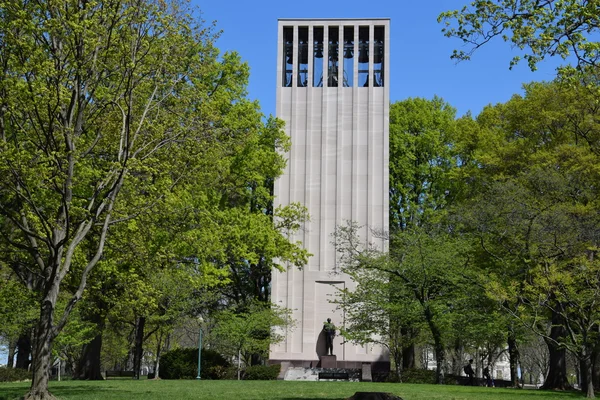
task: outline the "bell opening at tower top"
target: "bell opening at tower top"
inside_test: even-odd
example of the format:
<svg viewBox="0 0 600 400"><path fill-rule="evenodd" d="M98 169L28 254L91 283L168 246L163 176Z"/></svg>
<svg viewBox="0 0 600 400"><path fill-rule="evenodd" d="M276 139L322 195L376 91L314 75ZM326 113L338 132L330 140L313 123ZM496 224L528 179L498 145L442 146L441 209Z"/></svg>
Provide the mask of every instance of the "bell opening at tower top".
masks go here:
<svg viewBox="0 0 600 400"><path fill-rule="evenodd" d="M369 61L369 26L360 26L359 29L359 44L358 67L358 87L368 87Z"/></svg>
<svg viewBox="0 0 600 400"><path fill-rule="evenodd" d="M339 27L335 26L329 26L329 36L328 40L329 44L328 49L328 78L327 87L338 87L338 79L339 59L338 55L339 47Z"/></svg>
<svg viewBox="0 0 600 400"><path fill-rule="evenodd" d="M304 87L308 86L308 27L298 27L298 37L299 35L298 44L298 87Z"/></svg>
<svg viewBox="0 0 600 400"><path fill-rule="evenodd" d="M313 87L323 87L323 27L314 27L313 30Z"/></svg>
<svg viewBox="0 0 600 400"><path fill-rule="evenodd" d="M343 56L344 61L343 64L343 87L352 87L354 79L354 29L353 25L344 27L343 36L344 49Z"/></svg>
<svg viewBox="0 0 600 400"><path fill-rule="evenodd" d="M282 73L280 78L284 87L383 87L385 83L385 25L361 25L361 21L354 24L346 24L323 26L283 26L281 34L282 44Z"/></svg>
<svg viewBox="0 0 600 400"><path fill-rule="evenodd" d="M282 76L283 80L282 85L284 87L292 87L293 63L293 27L283 27L283 47L284 45L283 54L284 54L283 65L284 74Z"/></svg>
<svg viewBox="0 0 600 400"><path fill-rule="evenodd" d="M373 63L373 70L374 78L373 87L384 87L384 27L382 26L374 26Z"/></svg>

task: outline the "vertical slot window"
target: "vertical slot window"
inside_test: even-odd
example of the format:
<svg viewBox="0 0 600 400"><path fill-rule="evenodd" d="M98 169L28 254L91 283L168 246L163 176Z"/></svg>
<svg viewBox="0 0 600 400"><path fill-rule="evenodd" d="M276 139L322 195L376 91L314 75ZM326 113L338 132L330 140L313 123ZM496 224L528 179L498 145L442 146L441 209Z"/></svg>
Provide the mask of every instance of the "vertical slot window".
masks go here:
<svg viewBox="0 0 600 400"><path fill-rule="evenodd" d="M344 34L343 39L344 43L343 62L343 87L352 87L354 79L353 72L354 74L354 27L350 26L351 27L344 27Z"/></svg>
<svg viewBox="0 0 600 400"><path fill-rule="evenodd" d="M374 75L373 84L374 87L384 87L384 26L377 26L374 28L373 61L373 71Z"/></svg>
<svg viewBox="0 0 600 400"><path fill-rule="evenodd" d="M313 30L313 87L323 87L323 37L324 32L323 27L314 27Z"/></svg>
<svg viewBox="0 0 600 400"><path fill-rule="evenodd" d="M298 52L297 56L298 64L298 78L297 87L308 87L308 27L298 27Z"/></svg>
<svg viewBox="0 0 600 400"><path fill-rule="evenodd" d="M339 61L338 57L339 45L339 27L329 27L328 59L328 78L327 87L338 87L338 79Z"/></svg>
<svg viewBox="0 0 600 400"><path fill-rule="evenodd" d="M363 27L359 27L358 60L358 87L368 87L369 85L368 79L369 71L369 27Z"/></svg>
<svg viewBox="0 0 600 400"><path fill-rule="evenodd" d="M284 27L283 30L283 81L282 83L283 87L292 87L293 65L293 27Z"/></svg>

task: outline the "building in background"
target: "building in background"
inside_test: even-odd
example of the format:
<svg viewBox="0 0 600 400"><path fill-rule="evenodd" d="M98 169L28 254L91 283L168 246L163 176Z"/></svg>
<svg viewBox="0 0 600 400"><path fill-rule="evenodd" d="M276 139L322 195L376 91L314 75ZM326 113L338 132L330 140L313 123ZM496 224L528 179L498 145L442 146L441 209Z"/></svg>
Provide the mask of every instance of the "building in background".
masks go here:
<svg viewBox="0 0 600 400"><path fill-rule="evenodd" d="M353 288L353 280L339 272L338 257L331 238L336 226L352 220L362 225L361 238L385 250L388 244L381 238L373 236L370 229L388 231L389 85L389 19L280 19L278 23L277 91L276 115L286 123L285 130L291 138L291 149L287 156L287 165L283 174L275 183L275 206L297 202L307 207L311 218L302 231L291 240L300 240L313 256L302 270L291 266L285 272L273 271L272 284L272 302L291 309L297 323L294 330L286 333L286 339L271 348L270 360L293 366L316 367L321 356L325 354L325 339L322 331L323 323L329 317L337 327L344 325L344 313L331 303L339 289ZM358 346L345 342L338 334L334 342L334 353L337 357L337 366L344 368L358 367L365 362L373 363L374 368L389 365L389 356L380 346Z"/></svg>

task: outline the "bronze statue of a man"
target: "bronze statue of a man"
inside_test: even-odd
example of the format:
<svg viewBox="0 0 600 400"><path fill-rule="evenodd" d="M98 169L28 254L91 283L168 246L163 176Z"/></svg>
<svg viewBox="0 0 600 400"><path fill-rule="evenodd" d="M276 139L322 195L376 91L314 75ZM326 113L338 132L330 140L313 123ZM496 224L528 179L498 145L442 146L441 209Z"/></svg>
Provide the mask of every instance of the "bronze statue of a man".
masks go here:
<svg viewBox="0 0 600 400"><path fill-rule="evenodd" d="M325 334L326 338L326 354L333 355L333 341L336 333L336 329L335 325L331 322L331 318L327 318L327 322L324 322L323 330Z"/></svg>

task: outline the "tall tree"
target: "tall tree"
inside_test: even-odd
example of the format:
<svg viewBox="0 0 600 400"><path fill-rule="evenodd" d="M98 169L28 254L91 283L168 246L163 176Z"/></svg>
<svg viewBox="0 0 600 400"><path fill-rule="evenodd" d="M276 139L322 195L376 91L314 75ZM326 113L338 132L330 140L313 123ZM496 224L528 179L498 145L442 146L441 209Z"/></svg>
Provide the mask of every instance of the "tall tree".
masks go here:
<svg viewBox="0 0 600 400"><path fill-rule="evenodd" d="M418 226L423 226L439 216L450 200L458 195L455 186L456 181L451 179L451 172L458 162L453 147L456 134L455 109L441 99L436 97L431 100L415 98L393 103L390 108L390 229L393 241L393 234Z"/></svg>
<svg viewBox="0 0 600 400"><path fill-rule="evenodd" d="M244 87L233 87L220 92L221 84L246 72L236 69L237 63L217 62L211 29L198 26L187 11L176 4L149 0L88 2L79 0L38 2L7 0L0 3L0 29L2 36L0 51L0 149L4 161L0 167L0 211L2 259L38 297L41 305L33 343L33 380L27 399L53 398L48 389L52 344L67 322L70 312L83 295L89 275L102 256L111 223L130 216L114 213L120 191L134 186L148 194L148 205L184 177L194 173L194 164L200 160L207 163L220 158L218 150L227 147L228 130L215 119L226 104L215 105L210 99L229 98L228 93L244 93ZM57 300L67 280L73 289L70 299L56 319Z"/></svg>
<svg viewBox="0 0 600 400"><path fill-rule="evenodd" d="M479 116L478 121L497 136L494 144L478 154L479 177L472 176L479 191L470 205L465 204L465 214L474 217L484 251L489 255L490 268L486 280L490 292L516 317L545 338L549 347L550 369L547 381L554 389L567 387L564 349L571 349L588 372L594 337L590 330L597 329L594 322L595 308L588 298L596 289L593 260L595 251L598 241L597 165L596 138L597 117L592 96L585 96L586 86L554 82L527 85L525 97L516 96L506 104L488 108ZM579 279L583 268L590 277L585 284ZM544 319L527 320L527 316L539 316L542 308ZM586 385L587 396L593 396L593 386ZM584 316L571 307L586 309L588 314Z"/></svg>
<svg viewBox="0 0 600 400"><path fill-rule="evenodd" d="M434 348L436 364L436 383L444 384L446 371L446 350L453 318L463 312L460 308L460 293L466 293L464 274L468 274L468 252L464 252L468 244L460 238L450 237L441 226L438 230L419 228L415 228L397 235L394 245L387 254L381 254L364 243L358 235L360 227L355 224L338 227L335 235L336 247L341 255L342 270L354 277L367 277L356 282L361 291L371 282L371 275L360 271L365 270L374 271L385 292L405 293L405 297L387 295L386 300L401 303L396 306L414 307L412 315L418 319L409 321L403 319L407 324L406 328L415 328L421 325L426 326ZM356 318L349 321L351 325L357 325L360 329L361 319L356 307L366 312L372 305L372 301L367 301L362 304L352 303L343 306L349 309L349 316ZM390 332L391 327L402 328L397 321L392 322L388 319L387 328L384 332L391 340L401 332ZM388 312L393 310L393 305L385 308Z"/></svg>

